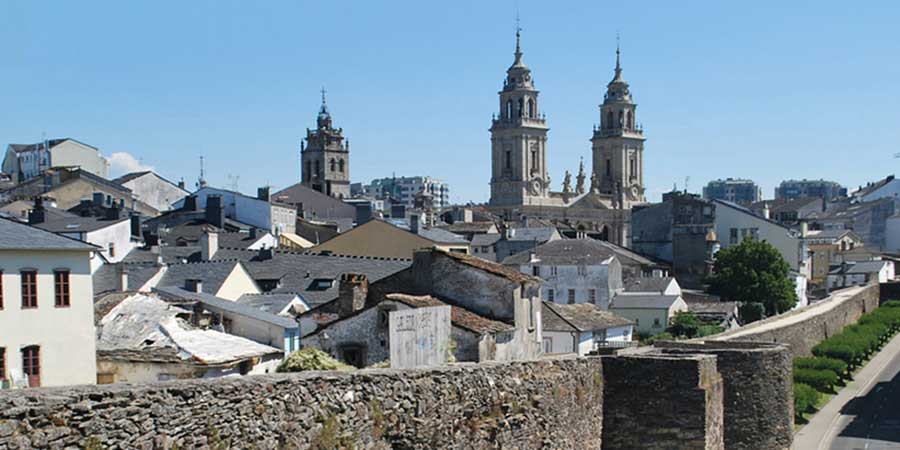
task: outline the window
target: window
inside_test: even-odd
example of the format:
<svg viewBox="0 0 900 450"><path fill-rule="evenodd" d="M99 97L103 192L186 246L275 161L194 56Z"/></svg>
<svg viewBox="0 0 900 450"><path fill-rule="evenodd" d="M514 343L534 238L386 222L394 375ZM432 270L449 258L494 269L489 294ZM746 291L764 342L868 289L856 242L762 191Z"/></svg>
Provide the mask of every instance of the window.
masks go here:
<svg viewBox="0 0 900 450"><path fill-rule="evenodd" d="M629 158L629 173L630 177L634 177L633 178L637 176L636 169L636 161L634 157Z"/></svg>
<svg viewBox="0 0 900 450"><path fill-rule="evenodd" d="M40 347L35 345L34 346L30 346L22 348L22 361L23 373L26 375L29 387L40 387Z"/></svg>
<svg viewBox="0 0 900 450"><path fill-rule="evenodd" d="M531 165L532 169L536 169L538 168L538 164L537 151L533 149L532 148L531 155Z"/></svg>
<svg viewBox="0 0 900 450"><path fill-rule="evenodd" d="M591 289L589 290L589 294L590 302L592 303L596 303L597 298L596 297L596 289Z"/></svg>
<svg viewBox="0 0 900 450"><path fill-rule="evenodd" d="M535 111L534 104L533 100L529 99L527 103L528 107L528 117L530 118L534 118L535 116Z"/></svg>
<svg viewBox="0 0 900 450"><path fill-rule="evenodd" d="M338 160L338 164L339 172L343 173L345 169L345 163L343 159Z"/></svg>
<svg viewBox="0 0 900 450"><path fill-rule="evenodd" d="M659 318L655 318L654 321L653 326L654 328L658 328L661 326L661 322L660 322Z"/></svg>
<svg viewBox="0 0 900 450"><path fill-rule="evenodd" d="M508 100L506 104L506 117L507 119L512 118L513 114L513 110L512 101Z"/></svg>
<svg viewBox="0 0 900 450"><path fill-rule="evenodd" d="M568 304L574 304L575 302L575 290L573 289L568 289L568 294L567 298Z"/></svg>
<svg viewBox="0 0 900 450"><path fill-rule="evenodd" d="M548 337L544 337L542 338L543 342L543 345L544 353L552 353L552 338Z"/></svg>
<svg viewBox="0 0 900 450"><path fill-rule="evenodd" d="M55 300L55 307L70 307L70 294L69 271L61 270L54 272Z"/></svg>
<svg viewBox="0 0 900 450"><path fill-rule="evenodd" d="M738 242L738 229L736 228L730 228L730 236L729 240L730 244L737 244Z"/></svg>
<svg viewBox="0 0 900 450"><path fill-rule="evenodd" d="M550 273L552 276L556 276L557 274L557 267L555 266L550 266Z"/></svg>
<svg viewBox="0 0 900 450"><path fill-rule="evenodd" d="M110 242L108 245L108 254L110 258L114 258L115 256L115 246L113 242Z"/></svg>
<svg viewBox="0 0 900 450"><path fill-rule="evenodd" d="M606 176L611 176L611 168L612 164L611 163L611 159L607 159L606 162Z"/></svg>
<svg viewBox="0 0 900 450"><path fill-rule="evenodd" d="M506 150L505 155L505 168L507 169L511 169L511 152L510 150Z"/></svg>
<svg viewBox="0 0 900 450"><path fill-rule="evenodd" d="M6 348L0 347L0 381L1 381L6 379L6 358L5 349Z"/></svg>
<svg viewBox="0 0 900 450"><path fill-rule="evenodd" d="M524 107L523 100L524 99L520 98L518 100L518 116L521 117L524 115Z"/></svg>
<svg viewBox="0 0 900 450"><path fill-rule="evenodd" d="M555 299L555 293L553 289L548 289L548 301L553 302Z"/></svg>
<svg viewBox="0 0 900 450"><path fill-rule="evenodd" d="M335 172L336 168L336 163L335 159L331 158L329 164L329 168L330 172Z"/></svg>
<svg viewBox="0 0 900 450"><path fill-rule="evenodd" d="M606 128L613 128L613 121L614 123L613 117L613 113L612 111L608 111L607 116L607 124Z"/></svg>
<svg viewBox="0 0 900 450"><path fill-rule="evenodd" d="M37 289L36 278L37 272L32 270L30 270L21 272L22 298L22 308L37 308L38 305L37 300Z"/></svg>
<svg viewBox="0 0 900 450"><path fill-rule="evenodd" d="M577 267L577 271L578 275L582 276L586 276L587 275L587 271L586 266L580 265Z"/></svg>
<svg viewBox="0 0 900 450"><path fill-rule="evenodd" d="M535 265L535 266L532 267L532 272L533 276L540 276L540 266Z"/></svg>

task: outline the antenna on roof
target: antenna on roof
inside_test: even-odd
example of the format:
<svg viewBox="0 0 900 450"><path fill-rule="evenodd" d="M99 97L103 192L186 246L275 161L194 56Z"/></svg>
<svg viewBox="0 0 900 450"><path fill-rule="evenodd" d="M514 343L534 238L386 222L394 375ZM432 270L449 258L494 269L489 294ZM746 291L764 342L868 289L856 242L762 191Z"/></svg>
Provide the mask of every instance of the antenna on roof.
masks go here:
<svg viewBox="0 0 900 450"><path fill-rule="evenodd" d="M237 192L239 183L240 175L238 175L228 174L227 177L229 181L229 186L230 190Z"/></svg>
<svg viewBox="0 0 900 450"><path fill-rule="evenodd" d="M199 158L200 160L200 174L198 180L196 184L198 188L201 188L206 186L206 181L204 177L204 158L201 154Z"/></svg>

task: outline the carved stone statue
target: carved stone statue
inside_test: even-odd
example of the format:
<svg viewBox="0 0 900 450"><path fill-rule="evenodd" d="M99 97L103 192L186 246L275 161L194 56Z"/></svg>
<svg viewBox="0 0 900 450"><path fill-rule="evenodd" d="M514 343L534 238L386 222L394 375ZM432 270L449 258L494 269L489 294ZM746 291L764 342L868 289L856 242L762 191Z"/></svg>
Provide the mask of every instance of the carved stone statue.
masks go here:
<svg viewBox="0 0 900 450"><path fill-rule="evenodd" d="M584 184L586 176L584 169L583 158L579 165L579 170L578 174L576 178L577 182L576 187L576 193L580 195L585 192L585 188Z"/></svg>
<svg viewBox="0 0 900 450"><path fill-rule="evenodd" d="M563 184L563 193L567 194L572 192L571 179L571 175L570 173L567 169L565 172Z"/></svg>
<svg viewBox="0 0 900 450"><path fill-rule="evenodd" d="M600 191L599 180L595 172L592 172L591 179L591 193L594 194L599 194Z"/></svg>

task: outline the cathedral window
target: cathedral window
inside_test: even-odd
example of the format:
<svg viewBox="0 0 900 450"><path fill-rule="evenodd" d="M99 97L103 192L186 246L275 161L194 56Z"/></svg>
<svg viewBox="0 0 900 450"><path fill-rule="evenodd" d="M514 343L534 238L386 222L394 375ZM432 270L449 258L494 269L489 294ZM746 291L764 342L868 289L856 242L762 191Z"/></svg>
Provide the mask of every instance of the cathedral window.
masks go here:
<svg viewBox="0 0 900 450"><path fill-rule="evenodd" d="M538 169L538 162L537 151L534 149L532 149L531 154L531 165L532 169Z"/></svg>
<svg viewBox="0 0 900 450"><path fill-rule="evenodd" d="M330 161L330 170L331 172L335 172L336 168L336 163L335 159L332 158Z"/></svg>
<svg viewBox="0 0 900 450"><path fill-rule="evenodd" d="M619 111L617 115L618 121L617 121L619 129L620 127L621 129L624 125L624 116L622 111Z"/></svg>
<svg viewBox="0 0 900 450"><path fill-rule="evenodd" d="M633 117L630 111L626 111L626 120L627 128L629 129L633 129Z"/></svg>
<svg viewBox="0 0 900 450"><path fill-rule="evenodd" d="M611 176L611 159L607 159L606 162L606 176Z"/></svg>
<svg viewBox="0 0 900 450"><path fill-rule="evenodd" d="M315 162L315 173L314 171L315 177L321 177L321 170L320 163L317 159Z"/></svg>
<svg viewBox="0 0 900 450"><path fill-rule="evenodd" d="M612 111L608 111L607 115L607 119L606 128L609 129L613 128L614 119L614 115Z"/></svg>
<svg viewBox="0 0 900 450"><path fill-rule="evenodd" d="M535 112L534 103L532 99L529 99L527 103L528 109L528 117L530 118L534 118L535 116Z"/></svg>
<svg viewBox="0 0 900 450"><path fill-rule="evenodd" d="M345 163L343 159L340 159L338 162L339 173L343 173L345 169Z"/></svg>
<svg viewBox="0 0 900 450"><path fill-rule="evenodd" d="M506 149L505 154L505 168L507 169L511 169L511 151Z"/></svg>
<svg viewBox="0 0 900 450"><path fill-rule="evenodd" d="M636 161L634 157L633 157L629 159L629 174L632 178L636 177Z"/></svg>
<svg viewBox="0 0 900 450"><path fill-rule="evenodd" d="M524 99L520 98L518 100L518 116L521 117L523 116L524 112L524 107L523 100Z"/></svg>
<svg viewBox="0 0 900 450"><path fill-rule="evenodd" d="M506 107L506 118L510 120L513 116L513 105L511 100L507 100Z"/></svg>

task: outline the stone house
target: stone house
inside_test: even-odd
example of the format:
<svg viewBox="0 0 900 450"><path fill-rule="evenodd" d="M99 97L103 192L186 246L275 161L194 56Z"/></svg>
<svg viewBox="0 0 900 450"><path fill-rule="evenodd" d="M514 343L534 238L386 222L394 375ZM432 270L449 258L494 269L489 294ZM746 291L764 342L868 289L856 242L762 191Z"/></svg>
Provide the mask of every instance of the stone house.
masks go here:
<svg viewBox="0 0 900 450"><path fill-rule="evenodd" d="M587 303L562 305L545 300L542 311L543 345L544 353L575 353L580 356L584 356L591 352L603 347L621 348L633 345L632 339L634 323L630 320L603 309L596 305Z"/></svg>
<svg viewBox="0 0 900 450"><path fill-rule="evenodd" d="M833 270L828 273L827 280L827 288L830 290L859 285L865 285L871 283L884 283L894 279L895 275L894 262L887 260L878 260L874 261L866 261L843 263Z"/></svg>
<svg viewBox="0 0 900 450"><path fill-rule="evenodd" d="M40 175L46 170L55 167L77 167L102 178L107 178L109 162L102 156L97 148L70 138L48 140L34 144L9 144L2 165L2 172L12 175L15 181L19 183L29 180Z"/></svg>
<svg viewBox="0 0 900 450"><path fill-rule="evenodd" d="M97 247L8 219L0 219L0 331L0 388L9 386L28 387L92 384L96 383L96 361L91 262Z"/></svg>
<svg viewBox="0 0 900 450"><path fill-rule="evenodd" d="M477 234L473 236L470 242L470 254L489 261L497 262L497 253L496 244L501 239L501 235L497 232L492 234Z"/></svg>
<svg viewBox="0 0 900 450"><path fill-rule="evenodd" d="M836 230L809 230L804 237L811 256L811 274L810 281L815 284L824 282L833 265L840 264L843 253L863 245L861 238L851 230L834 229Z"/></svg>
<svg viewBox="0 0 900 450"><path fill-rule="evenodd" d="M496 262L502 262L508 257L534 248L545 243L561 239L563 238L556 227L530 227L515 228L504 226L500 233L500 239L494 243L495 259Z"/></svg>
<svg viewBox="0 0 900 450"><path fill-rule="evenodd" d="M335 355L337 359L357 367L363 367L389 360L390 356L389 319L389 312L416 308L447 305L443 301L428 295L420 296L394 293L385 295L383 300L325 325L309 336L304 337L304 346L312 346ZM453 356L457 362L476 362L484 360L489 356L488 349L496 346L496 342L505 340L507 335L513 331L514 327L506 323L485 318L458 306L451 306L451 338L456 346ZM351 297L344 296L336 301L352 301ZM343 308L352 308L348 305Z"/></svg>

